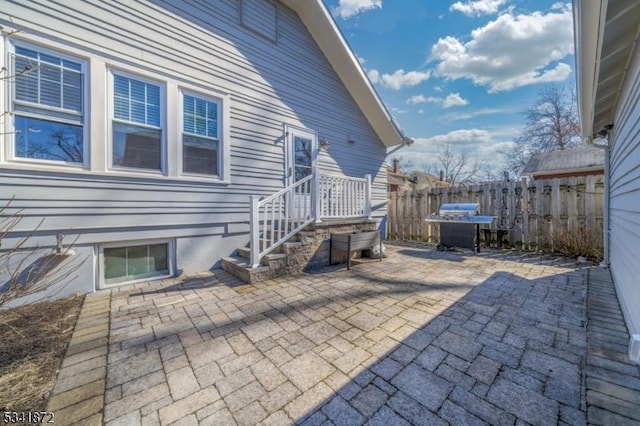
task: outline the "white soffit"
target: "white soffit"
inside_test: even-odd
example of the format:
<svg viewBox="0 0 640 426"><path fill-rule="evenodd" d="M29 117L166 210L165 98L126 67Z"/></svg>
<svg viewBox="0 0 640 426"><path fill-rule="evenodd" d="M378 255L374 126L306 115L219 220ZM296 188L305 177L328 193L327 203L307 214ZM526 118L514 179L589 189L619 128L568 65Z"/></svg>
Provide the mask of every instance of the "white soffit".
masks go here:
<svg viewBox="0 0 640 426"><path fill-rule="evenodd" d="M640 28L640 0L576 0L574 5L576 9L574 17L577 21L576 26L576 40L578 51L578 82L582 98L580 104L584 136L592 136L613 122L615 111L630 62L637 45Z"/></svg>

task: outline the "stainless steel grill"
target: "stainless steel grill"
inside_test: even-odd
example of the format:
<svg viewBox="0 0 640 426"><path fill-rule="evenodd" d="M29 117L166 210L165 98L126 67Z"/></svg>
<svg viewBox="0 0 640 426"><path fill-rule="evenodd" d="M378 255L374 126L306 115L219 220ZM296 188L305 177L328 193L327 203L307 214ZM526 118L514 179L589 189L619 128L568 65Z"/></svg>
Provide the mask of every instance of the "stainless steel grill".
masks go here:
<svg viewBox="0 0 640 426"><path fill-rule="evenodd" d="M438 215L432 215L424 219L429 222L436 222L440 224L440 242L437 250L442 251L451 247L460 247L480 251L480 224L492 224L493 216L483 216L479 215L479 203L459 203L457 204L447 203L441 205Z"/></svg>
<svg viewBox="0 0 640 426"><path fill-rule="evenodd" d="M479 215L479 203L461 203L459 204L442 204L439 210L439 216L445 219L449 218L454 219L465 217L466 218L472 216L474 217Z"/></svg>

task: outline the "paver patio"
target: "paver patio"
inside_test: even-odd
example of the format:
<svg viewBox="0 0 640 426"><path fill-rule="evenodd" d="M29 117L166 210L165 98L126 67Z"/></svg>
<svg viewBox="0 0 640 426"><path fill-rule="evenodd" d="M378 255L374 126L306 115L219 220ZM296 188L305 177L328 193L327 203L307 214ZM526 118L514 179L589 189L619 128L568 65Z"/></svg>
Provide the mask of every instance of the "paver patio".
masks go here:
<svg viewBox="0 0 640 426"><path fill-rule="evenodd" d="M389 244L389 257L382 262L363 263L348 271L342 266L247 286L222 271L124 287L88 297L50 403L62 423L123 425L268 424L400 425L405 424L587 424L587 412L591 423L640 423L640 372L624 359L626 329L604 268L578 268L569 260L491 251L479 254L435 251L432 246L416 244ZM596 284L595 295L586 292L590 276ZM109 311L108 349L104 325Z"/></svg>

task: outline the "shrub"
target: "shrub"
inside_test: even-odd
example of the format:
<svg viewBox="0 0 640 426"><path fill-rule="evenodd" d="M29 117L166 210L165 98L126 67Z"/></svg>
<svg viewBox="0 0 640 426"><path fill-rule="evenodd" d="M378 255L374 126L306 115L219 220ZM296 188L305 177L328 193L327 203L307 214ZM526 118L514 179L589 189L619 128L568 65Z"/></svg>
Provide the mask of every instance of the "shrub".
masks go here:
<svg viewBox="0 0 640 426"><path fill-rule="evenodd" d="M604 251L602 234L599 229L589 229L584 226L572 230L568 230L563 228L555 232L554 231L553 244L554 251L568 257L584 257L590 260L597 261L602 260Z"/></svg>

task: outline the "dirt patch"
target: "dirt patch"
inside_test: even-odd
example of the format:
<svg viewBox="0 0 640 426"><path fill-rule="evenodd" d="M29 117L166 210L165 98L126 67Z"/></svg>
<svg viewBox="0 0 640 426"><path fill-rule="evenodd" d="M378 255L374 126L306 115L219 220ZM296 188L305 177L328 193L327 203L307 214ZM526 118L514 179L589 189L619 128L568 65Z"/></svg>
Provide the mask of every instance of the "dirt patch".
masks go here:
<svg viewBox="0 0 640 426"><path fill-rule="evenodd" d="M44 411L50 394L55 382L56 376L72 334L83 301L85 296L76 296L55 301L38 303L0 311L0 411Z"/></svg>

